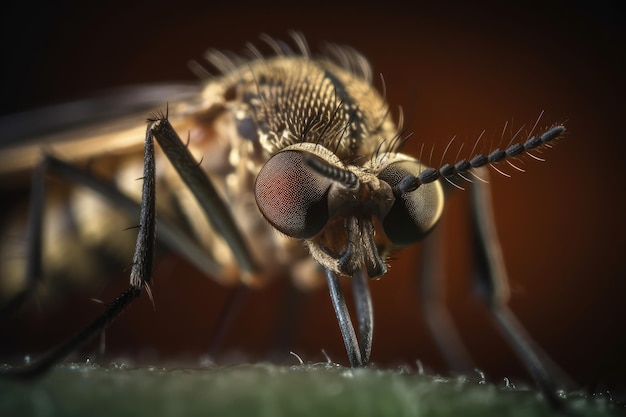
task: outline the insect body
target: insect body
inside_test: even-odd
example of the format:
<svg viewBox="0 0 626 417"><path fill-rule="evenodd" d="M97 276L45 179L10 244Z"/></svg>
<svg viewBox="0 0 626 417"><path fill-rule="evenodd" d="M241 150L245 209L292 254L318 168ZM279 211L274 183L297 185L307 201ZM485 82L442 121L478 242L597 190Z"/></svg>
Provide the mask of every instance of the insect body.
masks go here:
<svg viewBox="0 0 626 417"><path fill-rule="evenodd" d="M27 371L45 368L104 327L149 285L153 253L155 204L159 213L159 231L170 244L203 253L207 263L191 255L191 260L207 272L225 281L240 280L249 285L261 285L277 275L288 274L299 286L312 286L326 278L351 365L363 366L369 361L373 331L373 313L366 279L380 278L386 273L388 257L393 250L423 240L435 226L443 210L444 188L439 179L456 180L506 158L511 158L549 142L564 132L560 125L526 141L437 168L429 168L413 157L400 153L403 131L393 120L383 96L373 87L368 61L350 48L330 47L323 57L313 57L301 36L294 35L297 52L280 42L265 38L277 54L267 58L250 46L251 58L231 57L212 51L207 57L223 74L207 82L200 94L169 104L167 114L157 114L149 121L144 144L143 191L130 199L125 185L120 184L112 190L57 158L54 142L46 149L45 166L121 201L136 211L141 198L141 218L129 288L90 327ZM489 308L546 394L554 403L558 403L551 382L532 348L521 337L506 308L506 277L487 206L477 201L474 215L477 262ZM155 182L165 184L194 236L190 244L154 196ZM338 281L339 275L352 278L359 326L355 332ZM17 171L16 161L28 161L24 147L1 152L0 166ZM171 165L154 159L153 140L157 141ZM476 185L475 198L488 200L489 195L483 185ZM189 132L188 144L183 143L176 133Z"/></svg>

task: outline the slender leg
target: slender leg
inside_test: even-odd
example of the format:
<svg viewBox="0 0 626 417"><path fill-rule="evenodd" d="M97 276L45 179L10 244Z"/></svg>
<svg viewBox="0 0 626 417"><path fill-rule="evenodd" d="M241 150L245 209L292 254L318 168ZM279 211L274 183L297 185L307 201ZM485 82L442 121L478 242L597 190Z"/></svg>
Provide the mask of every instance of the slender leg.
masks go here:
<svg viewBox="0 0 626 417"><path fill-rule="evenodd" d="M281 361L285 359L285 353L290 351L293 344L294 335L297 328L298 323L301 318L304 304L308 301L308 294L305 294L303 290L294 285L293 281L289 280L286 284L288 287L285 303L285 307L278 310L276 316L277 330L274 335L275 342L268 356L269 361ZM287 358L292 362L293 358L290 354Z"/></svg>
<svg viewBox="0 0 626 417"><path fill-rule="evenodd" d="M124 211L130 218L134 218L141 209L138 203L123 193L114 185L95 176L73 165L47 154L44 161L48 171L69 181L85 187L98 193L112 205ZM208 257L205 251L176 224L163 217L159 217L158 241L178 253L196 267L210 276L219 274L221 270L220 266L213 260Z"/></svg>
<svg viewBox="0 0 626 417"><path fill-rule="evenodd" d="M33 292L41 279L42 275L42 241L43 219L43 207L45 199L45 178L46 166L44 162L36 168L33 175L33 179L31 183L30 200L30 204L28 216L28 221L29 229L27 235L27 252L25 282L25 288L18 293L14 298L5 305L0 308L0 320L1 320L11 315L19 309Z"/></svg>
<svg viewBox="0 0 626 417"><path fill-rule="evenodd" d="M130 277L130 287L114 301L108 305L106 310L90 324L69 339L29 365L0 371L0 375L6 375L14 377L30 378L35 377L45 372L58 362L62 360L70 353L86 343L99 333L128 307L141 293L144 288L148 290L151 277L156 234L155 205L155 165L152 130L148 128L146 133L144 163L144 171L139 229Z"/></svg>
<svg viewBox="0 0 626 417"><path fill-rule="evenodd" d="M124 211L131 218L135 218L142 208L139 204L124 194L112 184L97 177L82 169L58 159L51 155L45 155L43 161L35 170L31 187L30 206L28 218L29 229L27 237L28 243L26 261L25 288L9 302L0 308L0 320L10 316L19 309L34 291L43 276L42 265L42 237L45 195L46 175L51 174L87 188L98 193L112 205ZM162 216L159 220L159 231L158 240L171 250L178 253L192 264L209 276L217 276L221 271L221 267L207 255L205 251L179 227Z"/></svg>
<svg viewBox="0 0 626 417"><path fill-rule="evenodd" d="M193 194L216 230L225 240L230 247L236 259L237 263L244 273L253 274L257 272L258 268L244 239L236 224L228 207L222 200L205 172L200 168L167 119L167 115L161 115L151 122L151 128L158 143L189 189Z"/></svg>
<svg viewBox="0 0 626 417"><path fill-rule="evenodd" d="M419 281L420 285L419 291L425 320L431 332L438 347L451 371L466 375L470 375L475 368L471 357L464 345L456 327L445 305L444 296L444 286L442 278L445 274L443 270L445 263L442 247L442 239L445 234L445 219L441 219L436 228L424 243L422 253L422 270Z"/></svg>
<svg viewBox="0 0 626 417"><path fill-rule="evenodd" d="M353 325L351 320L337 275L328 269L326 269L326 274L332 303L335 310L338 321L351 366L352 368L361 367L365 365Z"/></svg>
<svg viewBox="0 0 626 417"><path fill-rule="evenodd" d="M234 288L221 311L215 328L211 336L208 352L209 356L214 359L218 356L225 340L228 330L236 318L246 300L247 300L249 293L249 287L241 284Z"/></svg>
<svg viewBox="0 0 626 417"><path fill-rule="evenodd" d="M527 369L544 395L546 399L554 408L561 409L565 406L557 394L555 384L544 364L539 352L533 349L534 343L506 305L509 296L508 285L508 279L498 239L496 233L489 186L477 180L472 188L472 230L475 265L474 279L479 295L483 297L489 309L496 324ZM484 168L478 175L483 179L487 179L488 173Z"/></svg>

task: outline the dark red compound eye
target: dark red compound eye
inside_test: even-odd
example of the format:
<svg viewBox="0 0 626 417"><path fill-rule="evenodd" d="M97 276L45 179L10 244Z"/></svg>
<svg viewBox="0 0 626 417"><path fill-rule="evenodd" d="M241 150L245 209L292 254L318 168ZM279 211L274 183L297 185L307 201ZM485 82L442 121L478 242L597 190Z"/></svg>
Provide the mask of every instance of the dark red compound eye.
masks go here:
<svg viewBox="0 0 626 417"><path fill-rule="evenodd" d="M441 214L443 206L443 193L439 183L435 182L427 184L423 184L416 189L398 196L391 209L383 220L383 227L388 238L397 246L406 246L420 241L433 229ZM386 182L392 187L397 186L403 178L409 175L418 176L425 167L417 161L404 161L392 162L378 174L378 178Z"/></svg>
<svg viewBox="0 0 626 417"><path fill-rule="evenodd" d="M255 185L255 195L257 204L262 214L277 230L291 237L303 239L312 237L321 231L329 219L328 192L334 181L321 175L305 163L305 158L319 158L307 152L294 150L281 152L271 157L262 168L257 177Z"/></svg>

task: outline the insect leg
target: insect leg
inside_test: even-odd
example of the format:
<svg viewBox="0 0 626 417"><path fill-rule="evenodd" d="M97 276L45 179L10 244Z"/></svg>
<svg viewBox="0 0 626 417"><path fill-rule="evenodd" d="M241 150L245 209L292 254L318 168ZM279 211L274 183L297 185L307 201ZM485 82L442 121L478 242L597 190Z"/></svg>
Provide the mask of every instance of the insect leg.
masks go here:
<svg viewBox="0 0 626 417"><path fill-rule="evenodd" d="M503 257L495 228L490 190L487 184L480 181L474 181L472 189L472 236L475 262L474 279L479 295L483 297L497 326L512 347L531 375L549 403L555 408L563 408L563 403L556 391L554 380L548 372L541 356L545 355L533 348L534 344L530 337L507 306L509 296L508 279ZM482 179L486 179L488 175L487 169L481 167L479 175Z"/></svg>
<svg viewBox="0 0 626 417"><path fill-rule="evenodd" d="M242 235L238 229L229 209L217 192L206 173L202 170L167 119L167 115L161 114L149 121L151 130L160 146L189 189L195 197L215 229L225 240L231 249L241 270L246 274L253 274L257 272L258 268Z"/></svg>
<svg viewBox="0 0 626 417"><path fill-rule="evenodd" d="M422 269L419 281L419 292L425 321L438 347L451 371L467 375L471 374L474 370L473 361L463 343L456 327L446 307L443 299L445 288L442 278L445 274L443 268L445 264L442 241L445 236L445 219L441 219L436 228L424 243L422 251Z"/></svg>
<svg viewBox="0 0 626 417"><path fill-rule="evenodd" d="M6 304L0 308L0 320L11 315L19 309L34 291L38 283L42 277L42 244L43 222L43 215L45 196L45 179L46 165L43 163L36 167L31 184L30 197L30 204L28 216L27 251L25 278L25 287Z"/></svg>
<svg viewBox="0 0 626 417"><path fill-rule="evenodd" d="M288 289L285 302L285 307L277 311L276 318L277 328L274 338L275 342L273 347L268 356L268 360L275 362L284 358L284 352L289 352L292 348L294 336L298 323L302 317L304 307L308 300L308 294L302 289L297 287L293 281L288 281Z"/></svg>
<svg viewBox="0 0 626 417"><path fill-rule="evenodd" d="M42 162L35 168L31 185L29 204L26 266L25 281L27 286L22 290L7 303L0 308L0 319L8 317L20 308L34 291L37 285L45 274L42 269L43 213L45 208L46 176L51 174L87 188L101 195L111 205L124 211L129 217L134 218L140 211L140 204L127 196L112 184L78 167L59 159L52 155L44 155ZM209 276L214 276L220 273L221 268L214 260L207 256L205 251L179 227L162 216L159 222L159 241L172 250L176 252Z"/></svg>
<svg viewBox="0 0 626 417"><path fill-rule="evenodd" d="M129 217L134 218L141 209L140 205L113 185L73 165L47 154L45 161L48 170L69 180L85 187L100 194L112 205L126 212ZM159 228L158 241L179 254L209 276L221 273L221 268L214 260L207 256L206 252L177 225L164 217L159 217Z"/></svg>
<svg viewBox="0 0 626 417"><path fill-rule="evenodd" d="M250 292L250 288L242 283L239 283L231 292L224 306L221 310L217 322L216 326L212 332L209 343L208 354L210 358L217 358L226 338L228 330L232 325L245 302L248 298Z"/></svg>
<svg viewBox="0 0 626 417"><path fill-rule="evenodd" d="M86 343L99 333L128 307L134 300L140 296L143 289L149 292L149 284L151 279L156 237L155 188L155 168L153 134L149 126L146 133L144 157L144 167L139 229L130 277L130 287L111 303L107 307L105 311L90 324L77 333L65 342L59 345L37 360L23 367L0 370L1 374L15 377L30 378L35 377L49 370L53 365L62 360L73 351Z"/></svg>

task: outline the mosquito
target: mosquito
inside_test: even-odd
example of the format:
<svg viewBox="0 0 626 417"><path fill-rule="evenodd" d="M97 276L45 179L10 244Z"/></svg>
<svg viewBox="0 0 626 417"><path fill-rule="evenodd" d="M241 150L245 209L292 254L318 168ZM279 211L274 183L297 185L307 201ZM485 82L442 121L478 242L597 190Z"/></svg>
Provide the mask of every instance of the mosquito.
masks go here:
<svg viewBox="0 0 626 417"><path fill-rule="evenodd" d="M394 120L384 95L373 86L373 72L366 58L350 47L328 45L320 56L311 52L302 34L293 32L289 43L262 35L262 39L274 52L266 55L250 43L240 56L212 50L205 57L220 73L211 77L197 63L192 67L205 78L202 89L183 87L155 87L99 100L97 108L106 112L120 98L129 112L124 119L111 126L108 119L122 115L107 112L102 129L95 129L83 103L45 114L39 126L28 126L49 134L32 142L4 140L0 156L0 178L32 174L28 245L23 273L27 286L4 305L5 312L21 304L45 275L44 210L48 175L55 175L92 190L128 213L141 212L128 289L107 305L105 312L70 339L27 366L3 371L16 376L38 376L96 335L145 292L149 297L156 238L179 252L202 271L221 282L238 282L250 286L262 286L283 273L300 286L310 287L326 281L351 367L366 366L370 359L373 336L373 308L367 281L385 276L391 253L426 239L441 218L446 196L458 188L468 188L472 196L472 248L475 264L474 278L482 291L483 300L492 317L550 403L560 405L546 355L531 341L508 307L507 275L495 228L488 185L489 168L503 162L515 167L515 159L547 146L565 132L564 126L555 125L535 136L515 137L506 146L458 160L430 168L421 159L400 152L408 136L399 121ZM128 188L128 176L107 177L104 173L143 162L142 189L139 194ZM350 317L339 278L351 280L357 320ZM161 106L142 128L137 126L137 114L152 106ZM81 120L88 128L69 133L63 127L69 113L71 121ZM426 256L422 281L432 281L434 256ZM176 201L177 210L168 209L156 197L157 183L168 201ZM449 341L455 330L443 324L432 328ZM442 344L442 349L454 357L454 347ZM156 231L157 210L159 214L158 235ZM155 154L155 139L161 152Z"/></svg>

